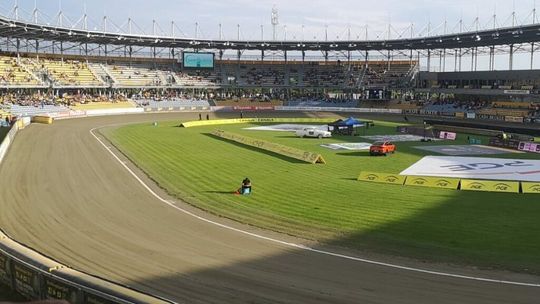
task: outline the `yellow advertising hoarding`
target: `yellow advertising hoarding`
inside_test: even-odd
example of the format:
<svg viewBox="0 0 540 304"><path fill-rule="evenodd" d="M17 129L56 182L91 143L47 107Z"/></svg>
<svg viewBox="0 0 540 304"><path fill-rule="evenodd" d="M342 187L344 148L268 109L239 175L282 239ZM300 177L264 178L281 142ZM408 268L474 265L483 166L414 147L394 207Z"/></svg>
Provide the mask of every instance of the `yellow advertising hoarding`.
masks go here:
<svg viewBox="0 0 540 304"><path fill-rule="evenodd" d="M540 194L540 183L528 182L522 182L521 184L523 193L530 194Z"/></svg>
<svg viewBox="0 0 540 304"><path fill-rule="evenodd" d="M497 181L475 180L466 180L464 178L461 182L461 190L470 191L498 192L513 193L519 193L520 186L520 182L506 181Z"/></svg>
<svg viewBox="0 0 540 304"><path fill-rule="evenodd" d="M371 172L365 171L366 172L361 172L361 173L358 179L360 181L380 183L395 184L400 185L404 185L405 181L406 181L406 177L398 174L380 173Z"/></svg>
<svg viewBox="0 0 540 304"><path fill-rule="evenodd" d="M205 120L186 122L181 124L181 126L186 128L193 127L201 126L220 125L232 124L253 123L330 123L335 121L335 119L327 118L244 118L242 119L231 119L209 120Z"/></svg>
<svg viewBox="0 0 540 304"><path fill-rule="evenodd" d="M428 187L433 188L452 189L457 190L459 186L460 179L451 178L437 177L432 177L412 176L408 176L405 185L411 186Z"/></svg>

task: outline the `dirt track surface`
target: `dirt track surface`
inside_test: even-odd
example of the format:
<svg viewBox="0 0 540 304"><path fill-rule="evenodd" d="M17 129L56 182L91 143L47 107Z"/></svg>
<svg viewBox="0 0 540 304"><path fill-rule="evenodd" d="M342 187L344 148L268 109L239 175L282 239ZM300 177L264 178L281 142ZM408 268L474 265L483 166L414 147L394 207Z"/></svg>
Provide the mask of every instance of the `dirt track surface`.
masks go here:
<svg viewBox="0 0 540 304"><path fill-rule="evenodd" d="M33 125L20 133L0 169L0 226L12 237L74 268L104 277L183 303L539 303L540 288L508 285L432 275L363 263L293 248L233 231L202 221L168 206L151 195L89 132L92 128L119 123L195 118L196 114L171 114L92 118L56 122L51 126ZM291 242L291 237L271 235ZM176 201L180 208L194 209ZM223 222L199 211L207 218Z"/></svg>

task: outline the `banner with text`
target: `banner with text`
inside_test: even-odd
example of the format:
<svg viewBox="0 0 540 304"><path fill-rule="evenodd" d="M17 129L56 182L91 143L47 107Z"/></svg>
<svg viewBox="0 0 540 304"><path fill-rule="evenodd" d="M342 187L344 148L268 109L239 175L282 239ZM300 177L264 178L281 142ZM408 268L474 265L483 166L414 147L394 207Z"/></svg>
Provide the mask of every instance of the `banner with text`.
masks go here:
<svg viewBox="0 0 540 304"><path fill-rule="evenodd" d="M461 190L468 191L474 191L493 192L516 193L520 192L520 182L502 181L496 181L474 180L461 180Z"/></svg>
<svg viewBox="0 0 540 304"><path fill-rule="evenodd" d="M540 160L510 159L485 158L469 157L434 156L427 156L399 174L410 176L429 176L459 178L514 181L540 182Z"/></svg>
<svg viewBox="0 0 540 304"><path fill-rule="evenodd" d="M360 175L358 179L360 181L380 183L394 184L399 185L404 185L406 178L407 177L396 174L382 173L378 173L365 171L360 173Z"/></svg>
<svg viewBox="0 0 540 304"><path fill-rule="evenodd" d="M519 145L518 149L521 151L527 152L540 153L540 144L536 143L526 142L520 142Z"/></svg>

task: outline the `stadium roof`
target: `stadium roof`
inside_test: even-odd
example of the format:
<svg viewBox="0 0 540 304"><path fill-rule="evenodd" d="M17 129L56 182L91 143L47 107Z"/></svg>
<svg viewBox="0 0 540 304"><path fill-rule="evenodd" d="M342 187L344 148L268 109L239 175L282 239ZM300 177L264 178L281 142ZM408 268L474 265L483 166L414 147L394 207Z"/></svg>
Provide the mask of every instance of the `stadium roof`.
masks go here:
<svg viewBox="0 0 540 304"><path fill-rule="evenodd" d="M454 34L407 39L335 41L261 41L221 40L190 38L178 38L163 36L141 35L104 32L37 24L24 21L19 21L0 16L0 36L5 37L25 39L37 39L51 41L108 45L147 47L193 49L246 50L295 51L369 51L451 49L481 47L530 43L540 41L540 24L523 25L519 26Z"/></svg>

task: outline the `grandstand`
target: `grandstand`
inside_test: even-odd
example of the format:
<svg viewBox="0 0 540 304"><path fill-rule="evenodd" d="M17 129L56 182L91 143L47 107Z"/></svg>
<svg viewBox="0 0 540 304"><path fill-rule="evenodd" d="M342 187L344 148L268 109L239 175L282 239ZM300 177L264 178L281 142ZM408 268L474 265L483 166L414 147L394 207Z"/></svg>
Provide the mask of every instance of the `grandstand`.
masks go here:
<svg viewBox="0 0 540 304"><path fill-rule="evenodd" d="M396 109L404 112L463 117L467 113L475 113L477 118L500 119L507 117L522 118L525 122L539 116L537 103L540 98L540 70L514 71L511 62L508 71L495 71L493 64L496 55L506 54L512 59L517 51L531 46L531 68L539 25L533 24L513 28L481 30L474 33L455 33L421 38L362 41L317 41L302 43L291 41L276 42L207 40L143 36L123 33L113 34L105 33L95 36L75 27L69 28L40 26L20 20L2 19L0 21L0 39L16 40L26 48L15 48L6 41L7 49L3 50L0 60L0 88L9 94L23 88L16 98L3 98L4 109L16 105L30 108L19 112L33 113L47 107L82 109L128 107L132 106L169 109L192 107L225 106L230 107L301 106L352 108L356 107ZM214 52L213 68L191 68L183 65L181 52L200 52ZM446 56L453 56L456 71L431 72L430 66L436 53L441 63L446 62ZM479 49L491 50L489 71L476 71ZM462 58L466 55L472 57L471 71L462 71ZM243 51L257 51L261 54L256 60L243 58ZM318 52L323 55L319 60L307 59L306 51ZM29 37L48 42L41 50ZM224 56L225 51L236 51L236 58ZM421 63L426 64L428 71L420 71ZM78 53L64 51L78 47ZM520 103L531 104L529 108L523 108ZM378 53L379 57L371 59L372 53ZM54 47L55 43L63 45L60 49ZM350 57L353 52L362 57ZM494 45L502 46L496 49L489 49ZM129 104L129 97L137 102ZM297 57L289 59L295 52ZM271 50L272 56L265 56Z"/></svg>
<svg viewBox="0 0 540 304"><path fill-rule="evenodd" d="M0 87L10 88L29 87L41 87L42 85L41 81L16 57L4 56L0 56Z"/></svg>

